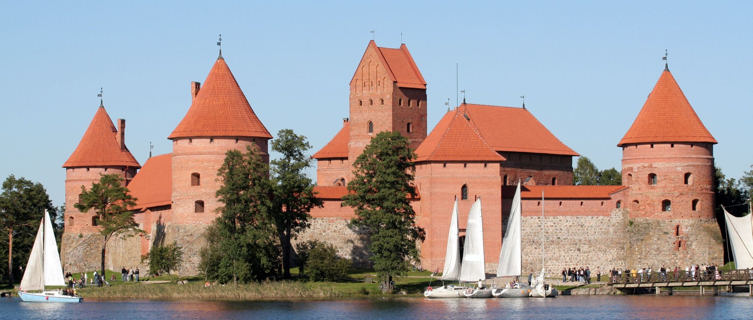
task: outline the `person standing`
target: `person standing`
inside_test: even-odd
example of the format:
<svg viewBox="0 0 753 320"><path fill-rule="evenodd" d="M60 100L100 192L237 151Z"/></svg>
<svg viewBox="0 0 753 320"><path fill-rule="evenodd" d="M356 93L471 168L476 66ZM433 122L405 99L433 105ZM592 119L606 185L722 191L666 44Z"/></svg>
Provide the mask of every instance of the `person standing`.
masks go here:
<svg viewBox="0 0 753 320"><path fill-rule="evenodd" d="M139 271L138 267L137 267L134 272L135 281L138 282L139 280Z"/></svg>

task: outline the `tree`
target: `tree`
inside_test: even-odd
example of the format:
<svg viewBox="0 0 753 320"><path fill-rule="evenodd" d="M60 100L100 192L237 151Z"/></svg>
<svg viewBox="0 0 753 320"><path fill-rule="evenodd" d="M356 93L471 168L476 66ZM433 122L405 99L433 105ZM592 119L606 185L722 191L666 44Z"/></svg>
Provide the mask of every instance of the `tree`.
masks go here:
<svg viewBox="0 0 753 320"><path fill-rule="evenodd" d="M576 169L573 171L574 176L574 185L597 185L599 181L599 172L595 165L585 156L581 156L578 160Z"/></svg>
<svg viewBox="0 0 753 320"><path fill-rule="evenodd" d="M292 244L291 246L291 238L296 238L297 234L309 227L309 211L315 206L321 206L322 202L314 196L312 180L306 176L304 170L311 166L311 158L305 154L311 147L304 136L295 134L291 129L283 129L278 132L278 138L272 141L272 149L281 154L280 158L272 161L272 181L274 188L274 208L272 212L282 249L282 258L284 277L289 279L290 275Z"/></svg>
<svg viewBox="0 0 753 320"><path fill-rule="evenodd" d="M600 172L598 182L599 185L622 185L621 177L621 173L614 168L610 168Z"/></svg>
<svg viewBox="0 0 753 320"><path fill-rule="evenodd" d="M149 263L149 272L154 275L161 273L165 273L169 274L172 270L177 270L182 261L183 252L182 247L175 242L167 245L161 244L157 244L153 245L149 253L144 257Z"/></svg>
<svg viewBox="0 0 753 320"><path fill-rule="evenodd" d="M408 140L397 132L381 132L375 136L354 163L354 178L347 184L348 194L343 198L344 204L353 207L357 216L350 223L365 232L370 239L369 248L372 255L371 260L380 279L383 292L392 292L392 277L409 270L411 260L416 261L420 260L417 242L425 239L425 231L416 225L414 212L409 199L415 195L415 190L411 184L413 180L415 154L408 146Z"/></svg>
<svg viewBox="0 0 753 320"><path fill-rule="evenodd" d="M351 261L342 257L338 256L336 250L332 244L316 241L312 246L307 254L307 259L308 271L306 274L311 281L336 281L346 279L351 265Z"/></svg>
<svg viewBox="0 0 753 320"><path fill-rule="evenodd" d="M11 285L15 280L14 274L17 269L16 265L27 260L34 240L34 236L45 209L50 213L51 220L55 222L56 211L44 187L39 183L34 183L24 178L17 178L12 174L2 183L2 194L0 194L0 227L8 234L7 251L8 257L7 270L8 280ZM14 237L19 235L29 235L20 239ZM14 254L14 241L18 250ZM14 256L16 256L17 263L14 263Z"/></svg>
<svg viewBox="0 0 753 320"><path fill-rule="evenodd" d="M268 165L262 161L256 150L249 147L245 153L235 150L228 151L223 164L217 173L222 185L215 195L223 205L217 210L221 213L207 230L208 246L202 250L200 268L207 278L225 283L231 281L235 284L252 280L262 280L270 276L274 276L279 265L279 253L276 230L270 212L273 206L271 185L268 175Z"/></svg>
<svg viewBox="0 0 753 320"><path fill-rule="evenodd" d="M74 206L79 210L84 213L93 208L95 215L96 223L99 227L100 233L103 237L103 242L101 252L100 274L105 276L105 268L106 248L107 244L112 237L117 235L125 238L130 237L143 232L133 218L134 212L129 208L136 205L136 199L131 196L128 189L124 185L124 179L120 176L116 174L107 174L101 176L99 182L93 184L88 191L83 185L81 188L80 201Z"/></svg>
<svg viewBox="0 0 753 320"><path fill-rule="evenodd" d="M742 179L741 177L741 182L743 185L748 191L748 192L750 196L752 192L753 194L753 165L751 165L751 170L747 171L744 173Z"/></svg>
<svg viewBox="0 0 753 320"><path fill-rule="evenodd" d="M727 178L719 167L715 167L715 173L713 182L716 201L715 213L719 221L724 221L721 206L724 206L732 215L739 216L748 211L748 202L750 198L749 190L747 190L742 182L733 178Z"/></svg>

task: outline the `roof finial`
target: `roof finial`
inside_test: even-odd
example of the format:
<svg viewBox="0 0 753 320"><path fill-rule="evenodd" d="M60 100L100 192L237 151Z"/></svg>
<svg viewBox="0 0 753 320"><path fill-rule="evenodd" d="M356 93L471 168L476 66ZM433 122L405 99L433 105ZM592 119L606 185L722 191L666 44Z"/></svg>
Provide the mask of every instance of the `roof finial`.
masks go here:
<svg viewBox="0 0 753 320"><path fill-rule="evenodd" d="M463 96L463 100L462 104L465 105L466 103L466 91L464 90L459 91L461 92Z"/></svg>
<svg viewBox="0 0 753 320"><path fill-rule="evenodd" d="M100 99L100 107L103 107L103 89L101 86L99 93L98 91L97 97L101 98Z"/></svg>
<svg viewBox="0 0 753 320"><path fill-rule="evenodd" d="M400 32L400 43L403 44L405 43L403 35L404 35L403 32Z"/></svg>
<svg viewBox="0 0 753 320"><path fill-rule="evenodd" d="M149 149L149 158L153 157L152 156L152 151L154 147L152 143L152 141L149 141L148 145Z"/></svg>
<svg viewBox="0 0 753 320"><path fill-rule="evenodd" d="M217 45L219 48L219 52L218 59L223 59L222 52L222 38L220 33L218 37Z"/></svg>
<svg viewBox="0 0 753 320"><path fill-rule="evenodd" d="M372 39L373 42L375 39L375 29L374 31L373 29L369 31L371 35Z"/></svg>
<svg viewBox="0 0 753 320"><path fill-rule="evenodd" d="M450 103L450 98L447 98L447 101L443 104L445 104L446 107L447 105L447 111L449 112L451 110L449 105Z"/></svg>
<svg viewBox="0 0 753 320"><path fill-rule="evenodd" d="M661 59L665 61L665 71L669 71L668 66L668 51L669 50L665 49L665 54L663 58Z"/></svg>
<svg viewBox="0 0 753 320"><path fill-rule="evenodd" d="M522 108L525 109L526 109L525 102L525 97L526 96L522 95L520 97L522 101Z"/></svg>

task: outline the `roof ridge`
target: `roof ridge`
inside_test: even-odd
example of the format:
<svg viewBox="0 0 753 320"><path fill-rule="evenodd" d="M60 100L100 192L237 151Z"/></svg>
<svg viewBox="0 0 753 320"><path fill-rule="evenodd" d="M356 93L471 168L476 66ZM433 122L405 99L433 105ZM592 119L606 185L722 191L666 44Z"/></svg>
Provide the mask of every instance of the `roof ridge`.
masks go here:
<svg viewBox="0 0 753 320"><path fill-rule="evenodd" d="M428 154L427 159L431 159L437 151L439 149L439 145L443 139L447 134L449 131L451 127L453 122L456 120L458 112L458 108L454 108L456 109L452 111L456 112L455 113L450 120L450 122L444 130L439 137L440 138L436 141L438 142L434 147L432 151Z"/></svg>

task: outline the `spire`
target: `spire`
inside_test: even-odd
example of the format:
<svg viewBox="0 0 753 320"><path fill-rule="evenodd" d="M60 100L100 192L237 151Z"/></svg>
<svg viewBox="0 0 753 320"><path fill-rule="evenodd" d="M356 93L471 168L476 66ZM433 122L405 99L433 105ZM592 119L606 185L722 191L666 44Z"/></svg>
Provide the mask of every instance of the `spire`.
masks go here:
<svg viewBox="0 0 753 320"><path fill-rule="evenodd" d="M218 59L224 59L222 55L222 38L220 33L218 36L217 47L218 45L219 49Z"/></svg>
<svg viewBox="0 0 753 320"><path fill-rule="evenodd" d="M118 132L111 119L103 106L100 106L94 116L89 126L84 134L75 150L63 165L64 168L85 167L122 166L140 168L139 164L127 148L122 148L118 140Z"/></svg>
<svg viewBox="0 0 753 320"><path fill-rule="evenodd" d="M100 106L98 107L104 107L103 104L103 89L101 86L99 93L98 91L97 97L101 98L100 99Z"/></svg>
<svg viewBox="0 0 753 320"><path fill-rule="evenodd" d="M665 69L663 70L668 71L669 71L668 66L668 51L669 50L665 49L665 54L663 58L662 59L664 62L665 60Z"/></svg>

